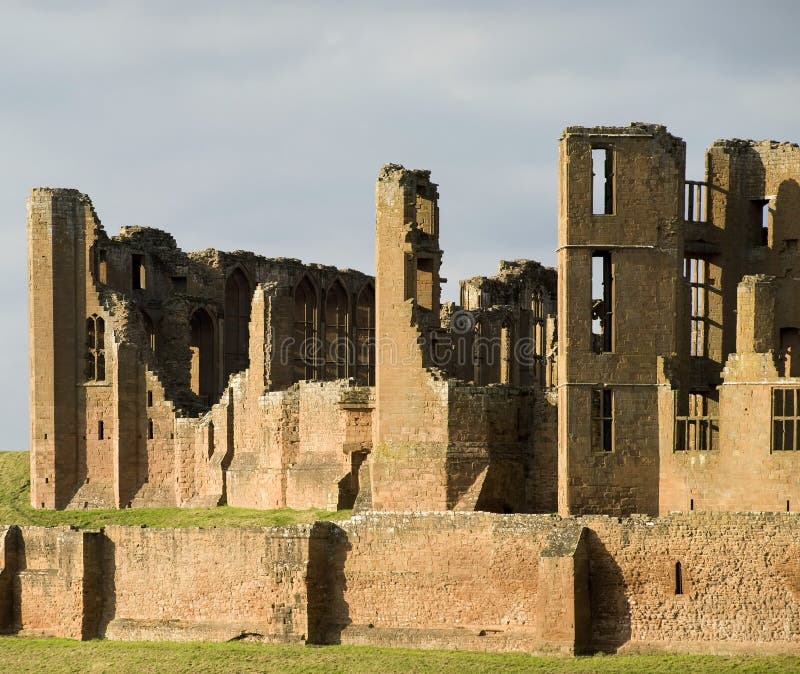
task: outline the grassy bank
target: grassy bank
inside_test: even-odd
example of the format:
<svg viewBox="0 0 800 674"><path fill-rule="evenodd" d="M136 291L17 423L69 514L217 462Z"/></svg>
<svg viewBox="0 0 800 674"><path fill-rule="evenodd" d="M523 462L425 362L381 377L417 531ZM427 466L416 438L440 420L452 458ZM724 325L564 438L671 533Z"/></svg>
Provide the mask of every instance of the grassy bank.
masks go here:
<svg viewBox="0 0 800 674"><path fill-rule="evenodd" d="M490 654L449 651L431 651L362 647L316 647L269 645L250 643L212 643L120 642L94 641L82 643L59 639L28 639L0 636L0 671L50 673L82 672L147 673L152 672L189 673L311 672L384 673L403 672L464 674L469 672L496 673L546 672L556 674L630 672L639 674L735 672L742 674L769 672L796 672L800 667L800 657L626 655L573 658L541 658L520 654Z"/></svg>
<svg viewBox="0 0 800 674"><path fill-rule="evenodd" d="M311 510L301 511L286 509L266 511L225 506L212 508L170 508L79 510L55 511L35 509L30 506L29 452L0 452L0 524L37 525L47 526L64 525L74 525L83 528L95 528L112 524L135 525L145 525L153 527L270 526L312 522L318 520L331 520L344 519L350 515L350 511L331 512L322 510Z"/></svg>

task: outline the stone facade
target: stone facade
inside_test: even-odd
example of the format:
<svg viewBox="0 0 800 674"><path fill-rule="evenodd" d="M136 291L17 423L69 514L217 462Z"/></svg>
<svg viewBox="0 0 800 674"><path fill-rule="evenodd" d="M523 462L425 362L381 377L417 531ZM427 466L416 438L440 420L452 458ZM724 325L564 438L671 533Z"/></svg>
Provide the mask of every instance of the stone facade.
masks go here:
<svg viewBox="0 0 800 674"><path fill-rule="evenodd" d="M0 632L21 634L126 640L252 639L266 642L400 646L566 654L595 651L752 652L800 652L800 522L796 513L675 513L661 518L592 516L565 519L557 515L507 515L450 511L437 513L368 513L343 522L271 528L154 529L113 526L100 531L78 531L67 528L7 527L0 531Z"/></svg>
<svg viewBox="0 0 800 674"><path fill-rule="evenodd" d="M790 143L718 140L708 149L704 181L685 180L685 144L659 125L635 123L627 127L567 127L560 141L558 272L527 260L501 261L497 276L462 280L460 304L441 302L438 189L427 172L387 164L379 174L376 190L376 276L243 252L182 252L168 233L132 226L109 239L86 197L72 190L34 189L29 202L32 501L37 508L230 504L255 507L369 507L379 510L472 510L622 515L680 510L792 510L800 507L800 313L794 269L800 261L800 147Z"/></svg>
<svg viewBox="0 0 800 674"><path fill-rule="evenodd" d="M711 652L800 650L800 529L795 511L800 509L800 308L795 270L800 260L800 146L770 141L717 141L708 149L704 181L686 180L684 142L657 125L635 123L627 127L567 127L560 141L558 272L527 260L501 261L497 276L462 280L459 304L441 302L438 190L428 172L386 165L376 186L376 276L240 252L183 253L167 233L130 227L109 239L85 195L69 190L36 189L29 200L28 236L31 361L31 493L34 507L59 508L217 505L354 509L361 514L345 522L276 529L157 530L110 527L100 531L6 527L0 531L0 630L13 633L125 639L249 639L570 653L627 649Z"/></svg>

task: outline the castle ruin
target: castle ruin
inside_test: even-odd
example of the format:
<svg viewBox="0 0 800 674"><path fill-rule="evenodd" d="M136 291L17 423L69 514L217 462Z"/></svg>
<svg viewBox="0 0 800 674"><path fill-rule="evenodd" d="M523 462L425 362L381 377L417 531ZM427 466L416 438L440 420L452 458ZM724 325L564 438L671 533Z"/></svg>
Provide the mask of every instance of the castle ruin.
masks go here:
<svg viewBox="0 0 800 674"><path fill-rule="evenodd" d="M256 530L147 530L112 526L98 532L8 527L0 531L0 630L90 638L234 638L253 633L266 640L473 648L567 653L625 648L712 651L800 649L800 305L797 300L800 254L800 146L772 141L717 140L707 151L704 180L686 180L684 142L659 125L635 123L625 127L567 127L559 142L558 271L527 260L502 261L497 275L461 281L459 304L441 301L438 189L427 172L387 164L376 181L376 275L239 252L183 253L168 233L128 226L112 239L104 232L87 196L73 190L35 189L28 203L31 393L31 500L36 508L232 505L260 508L354 508L357 515L345 523Z"/></svg>

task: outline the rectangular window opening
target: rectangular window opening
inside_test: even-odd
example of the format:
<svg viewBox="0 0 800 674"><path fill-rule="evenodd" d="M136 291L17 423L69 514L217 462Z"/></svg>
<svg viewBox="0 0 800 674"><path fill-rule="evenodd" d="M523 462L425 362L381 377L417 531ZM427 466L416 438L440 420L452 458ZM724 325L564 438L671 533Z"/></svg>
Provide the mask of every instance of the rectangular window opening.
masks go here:
<svg viewBox="0 0 800 674"><path fill-rule="evenodd" d="M146 289L146 275L144 255L138 254L131 254L131 264L132 274L131 278L132 284L132 289Z"/></svg>
<svg viewBox="0 0 800 674"><path fill-rule="evenodd" d="M592 168L592 214L614 215L614 154L612 148L598 147L591 150Z"/></svg>
<svg viewBox="0 0 800 674"><path fill-rule="evenodd" d="M707 355L708 326L709 322L708 309L708 302L710 285L708 270L708 263L704 258L686 257L684 265L684 273L689 285L690 301L690 356L701 357Z"/></svg>
<svg viewBox="0 0 800 674"><path fill-rule="evenodd" d="M593 389L591 395L592 445L592 452L613 452L614 435L613 430L613 390L605 389Z"/></svg>
<svg viewBox="0 0 800 674"><path fill-rule="evenodd" d="M152 390L148 390L147 393L147 407L152 407L153 405L153 394Z"/></svg>
<svg viewBox="0 0 800 674"><path fill-rule="evenodd" d="M614 352L614 340L613 319L615 294L614 289L614 278L611 253L606 251L592 253L591 282L591 290L592 294L591 307L592 331L592 349L595 353Z"/></svg>
<svg viewBox="0 0 800 674"><path fill-rule="evenodd" d="M99 422L98 420L98 428L97 432L99 441L104 439L104 423L101 419Z"/></svg>
<svg viewBox="0 0 800 674"><path fill-rule="evenodd" d="M148 423L147 436L149 440L155 439L154 438L154 429L153 420L149 418Z"/></svg>
<svg viewBox="0 0 800 674"><path fill-rule="evenodd" d="M100 249L98 252L98 267L97 274L99 283L107 284L107 251L104 249Z"/></svg>
<svg viewBox="0 0 800 674"><path fill-rule="evenodd" d="M434 262L433 258L423 258L421 257L416 259L416 300L418 305L431 310L433 306L433 284Z"/></svg>
<svg viewBox="0 0 800 674"><path fill-rule="evenodd" d="M797 451L800 447L798 436L800 432L800 408L798 408L800 392L800 388L778 388L773 390L772 429L772 437L771 444L773 452L780 451Z"/></svg>
<svg viewBox="0 0 800 674"><path fill-rule="evenodd" d="M171 280L173 287L173 291L177 293L187 293L187 276L172 276Z"/></svg>

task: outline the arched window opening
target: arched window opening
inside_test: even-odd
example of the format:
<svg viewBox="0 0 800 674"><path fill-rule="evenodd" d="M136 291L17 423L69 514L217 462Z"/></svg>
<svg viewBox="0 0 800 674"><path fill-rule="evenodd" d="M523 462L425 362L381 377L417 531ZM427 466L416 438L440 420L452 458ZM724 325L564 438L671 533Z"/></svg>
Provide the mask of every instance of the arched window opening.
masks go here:
<svg viewBox="0 0 800 674"><path fill-rule="evenodd" d="M502 323L500 334L500 383L505 384L511 384L513 377L513 331L510 322L506 320Z"/></svg>
<svg viewBox="0 0 800 674"><path fill-rule="evenodd" d="M357 364L356 371L356 377L359 385L373 386L375 382L375 297L373 287L371 283L365 286L359 294L356 309L356 360Z"/></svg>
<svg viewBox="0 0 800 674"><path fill-rule="evenodd" d="M295 306L294 313L295 335L295 380L316 379L320 348L317 333L317 299L316 290L310 279L306 275L298 285L295 291Z"/></svg>
<svg viewBox="0 0 800 674"><path fill-rule="evenodd" d="M196 394L208 405L215 394L214 360L214 332L212 320L208 312L201 308L193 313L190 323L191 377L191 389Z"/></svg>
<svg viewBox="0 0 800 674"><path fill-rule="evenodd" d="M87 381L105 381L104 331L104 318L92 314L86 321L86 368L85 373Z"/></svg>
<svg viewBox="0 0 800 674"><path fill-rule="evenodd" d="M350 355L351 345L348 336L349 310L347 292L338 278L328 290L325 306L325 379L342 379L348 376L352 359Z"/></svg>
<svg viewBox="0 0 800 674"><path fill-rule="evenodd" d="M248 281L241 269L236 268L227 280L225 294L224 347L224 358L225 380L233 373L245 370L249 365L249 327L252 292Z"/></svg>
<svg viewBox="0 0 800 674"><path fill-rule="evenodd" d="M675 563L675 595L683 595L683 587L682 566L680 561Z"/></svg>

